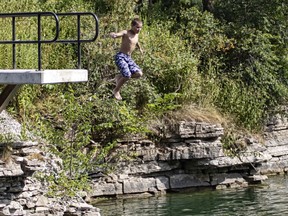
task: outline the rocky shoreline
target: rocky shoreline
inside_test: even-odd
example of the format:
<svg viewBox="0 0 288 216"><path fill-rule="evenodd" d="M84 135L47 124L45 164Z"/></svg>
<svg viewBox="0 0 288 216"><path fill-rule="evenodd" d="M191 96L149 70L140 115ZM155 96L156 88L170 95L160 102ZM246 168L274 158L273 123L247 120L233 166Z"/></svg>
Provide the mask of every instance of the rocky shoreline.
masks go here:
<svg viewBox="0 0 288 216"><path fill-rule="evenodd" d="M122 141L119 148L128 152L134 151L138 157L133 161L125 162L119 162L117 172L108 176L94 179L94 188L90 196L95 198L103 196L106 197L120 197L125 195L138 194L152 194L162 193L197 187L212 187L217 189L246 187L250 184L255 184L260 183L267 179L267 175L274 174L286 173L288 169L288 148L287 134L288 125L276 123L270 123L266 130L264 143L261 143L252 137L244 139L246 147L241 152L238 156L232 157L226 156L222 147L221 138L224 134L224 130L220 125L196 122L186 122L182 121L175 125L173 130L167 134L160 144L156 144L150 140L144 140Z"/></svg>
<svg viewBox="0 0 288 216"><path fill-rule="evenodd" d="M0 216L4 215L31 216L61 216L65 215L70 216L100 216L100 210L87 203L80 197L76 197L72 199L64 198L52 198L47 195L47 185L39 180L36 176L37 173L54 172L58 172L61 167L61 161L47 152L43 151L40 147L42 144L38 142L26 141L21 141L21 125L7 114L4 110L0 115L0 128L1 134L9 137L13 137L13 141L7 145L7 143L0 142L0 211Z"/></svg>
<svg viewBox="0 0 288 216"><path fill-rule="evenodd" d="M47 187L34 176L38 172L58 172L61 167L61 161L40 148L41 143L37 142L17 140L7 147L6 143L0 143L0 151L2 155L0 162L0 215L88 215L100 216L100 210L88 203L98 198L105 197L144 196L151 196L168 192L203 187L212 187L218 189L246 187L250 184L260 183L267 179L267 175L273 174L288 173L288 121L284 118L277 116L268 123L264 135L264 140L260 141L253 137L244 137L242 141L246 144L238 156L230 157L224 152L222 141L224 130L221 125L202 122L182 121L169 127L160 141L156 141L140 138L136 138L125 140L119 140L117 151L129 154L133 151L134 158L127 161L123 160L115 162L116 171L108 175L99 172L91 173L92 183L92 192L84 196L69 200L46 197ZM2 134L13 134L20 137L21 131L21 125L13 119L5 111L0 114L0 129ZM10 152L12 160L6 162L3 158L4 150L7 154L7 148Z"/></svg>

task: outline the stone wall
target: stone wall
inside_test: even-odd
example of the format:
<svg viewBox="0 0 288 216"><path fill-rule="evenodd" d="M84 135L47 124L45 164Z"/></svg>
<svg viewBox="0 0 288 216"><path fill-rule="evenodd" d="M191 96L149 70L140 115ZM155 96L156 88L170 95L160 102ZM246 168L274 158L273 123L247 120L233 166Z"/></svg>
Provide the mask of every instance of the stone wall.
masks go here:
<svg viewBox="0 0 288 216"><path fill-rule="evenodd" d="M41 150L41 143L29 141L20 141L21 129L21 125L13 119L4 111L0 115L0 132L2 136L8 136L15 141L7 143L0 142L0 216L5 215L33 216L62 215L73 215L100 216L99 210L91 205L88 204L80 198L71 199L57 198L52 198L47 195L47 186L36 177L36 173L49 173L53 172L57 173L61 168L61 161L47 152Z"/></svg>
<svg viewBox="0 0 288 216"><path fill-rule="evenodd" d="M99 172L91 173L93 191L85 197L87 202L96 197L117 197L134 195L149 196L156 194L201 187L226 188L245 187L249 184L260 183L266 179L268 174L288 173L288 120L279 116L268 122L262 143L254 137L244 137L245 146L237 157L230 157L225 154L221 142L225 130L220 125L201 122L180 122L165 130L165 138L154 140L136 138L119 141L117 151L131 155L131 153L136 156L127 161L121 160L116 163L117 168L115 172L108 175ZM0 143L0 202L0 215L96 215L100 215L99 210L85 202L82 198L70 200L51 198L47 196L47 186L36 178L35 174L43 172L59 172L61 161L41 148L41 142L23 141L19 138L10 144ZM8 116L6 112L2 112L0 116L0 128L1 134L13 134L20 137L21 131L21 125ZM6 158L6 154L12 154Z"/></svg>
<svg viewBox="0 0 288 216"><path fill-rule="evenodd" d="M266 128L265 139L265 147L263 152L267 153L271 157L266 163L262 163L258 168L259 172L263 174L287 173L288 169L288 123L287 118L283 116L277 115L270 119L268 123Z"/></svg>
<svg viewBox="0 0 288 216"><path fill-rule="evenodd" d="M137 139L132 141L120 141L118 151L135 152L137 156L133 161L126 162L122 161L117 163L118 168L116 172L107 176L94 179L94 189L90 196L95 197L108 196L119 197L127 195L164 193L168 191L176 191L190 188L201 187L226 188L245 187L249 184L261 183L267 178L266 174L273 174L286 173L288 169L288 125L285 120L279 121L279 116L277 121L272 120L268 123L264 137L261 142L252 137L244 137L245 147L238 156L230 157L225 154L222 146L221 139L224 133L223 129L221 125L196 122L180 122L167 132L165 138L160 143L156 143L150 140Z"/></svg>

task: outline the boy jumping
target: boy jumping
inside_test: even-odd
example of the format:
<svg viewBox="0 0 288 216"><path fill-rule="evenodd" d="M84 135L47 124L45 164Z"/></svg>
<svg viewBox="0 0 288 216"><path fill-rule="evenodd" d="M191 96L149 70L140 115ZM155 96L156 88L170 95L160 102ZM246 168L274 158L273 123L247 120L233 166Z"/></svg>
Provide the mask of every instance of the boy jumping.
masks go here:
<svg viewBox="0 0 288 216"><path fill-rule="evenodd" d="M135 63L131 57L132 52L134 51L135 47L139 48L140 51L143 55L143 52L140 45L138 41L138 35L142 27L142 22L140 19L136 18L132 20L131 25L131 29L129 30L123 30L117 33L113 32L110 33L110 36L115 39L116 38L122 37L122 41L120 49L115 56L115 62L117 66L121 73L115 76L116 86L113 90L114 97L118 100L121 100L122 98L120 94L120 90L124 83L128 81L131 78L139 78L143 75L142 71L139 66Z"/></svg>

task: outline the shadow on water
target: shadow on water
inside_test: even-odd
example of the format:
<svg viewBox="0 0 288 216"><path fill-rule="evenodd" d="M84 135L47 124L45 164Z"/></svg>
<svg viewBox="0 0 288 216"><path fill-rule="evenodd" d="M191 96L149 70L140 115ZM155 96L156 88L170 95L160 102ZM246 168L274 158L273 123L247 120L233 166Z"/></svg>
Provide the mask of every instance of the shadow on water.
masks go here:
<svg viewBox="0 0 288 216"><path fill-rule="evenodd" d="M204 190L192 192L173 193L163 196L144 198L138 198L120 199L112 201L104 201L96 204L97 207L101 209L101 215L104 216L188 216L193 215L202 216L213 215L218 216L243 215L247 216L254 215L264 216L265 215L288 215L288 180L287 176L275 176L268 179L265 184L250 187L243 189L211 190Z"/></svg>

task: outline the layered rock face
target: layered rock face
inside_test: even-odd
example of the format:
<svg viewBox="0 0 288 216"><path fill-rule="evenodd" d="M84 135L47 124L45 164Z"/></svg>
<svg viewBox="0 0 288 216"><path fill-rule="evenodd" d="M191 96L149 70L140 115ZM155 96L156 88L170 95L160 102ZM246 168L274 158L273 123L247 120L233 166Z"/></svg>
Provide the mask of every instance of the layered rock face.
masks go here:
<svg viewBox="0 0 288 216"><path fill-rule="evenodd" d="M271 157L266 163L262 163L258 168L260 172L264 174L287 173L288 171L288 121L287 117L282 116L278 115L272 117L268 123L266 128L265 139L265 153Z"/></svg>
<svg viewBox="0 0 288 216"><path fill-rule="evenodd" d="M107 175L99 173L90 174L93 184L93 190L86 199L106 196L119 197L129 195L150 195L193 188L203 187L224 188L245 187L253 183L260 183L267 178L268 174L286 173L288 169L288 125L287 120L279 116L270 121L267 125L264 140L259 141L252 137L245 137L245 146L238 152L237 156L229 157L223 148L223 140L224 130L220 125L201 122L179 122L168 128L161 139L152 140L137 138L119 141L117 151L129 155L135 155L127 160L118 161L116 171ZM1 141L0 146L0 215L96 215L100 215L99 210L80 199L67 200L47 197L47 186L36 177L36 173L58 173L61 168L61 161L41 148L40 142L22 141L20 139L8 144ZM21 125L15 121L3 111L0 116L0 130L2 135L11 133L20 137L21 131Z"/></svg>
<svg viewBox="0 0 288 216"><path fill-rule="evenodd" d="M223 149L221 141L224 131L221 125L196 122L180 122L174 125L160 142L156 143L150 140L144 140L138 139L119 142L119 151L135 152L136 160L125 162L119 162L117 171L113 174L103 177L94 179L94 189L91 195L92 197L107 196L120 196L132 194L152 194L198 187L228 188L241 187L245 187L249 184L260 183L267 178L266 174L271 174L286 173L288 169L288 123L279 120L271 121L267 127L264 141L259 141L252 137L244 139L245 143L245 147L234 157L228 156Z"/></svg>
<svg viewBox="0 0 288 216"><path fill-rule="evenodd" d="M41 143L29 141L20 141L21 125L9 116L5 111L0 114L0 132L2 136L13 137L14 142L0 142L0 216L5 215L34 216L59 215L87 215L100 216L99 209L89 205L81 199L76 199L52 198L47 196L47 185L38 179L36 174L45 173L57 173L61 168L61 161L52 155L40 149Z"/></svg>

